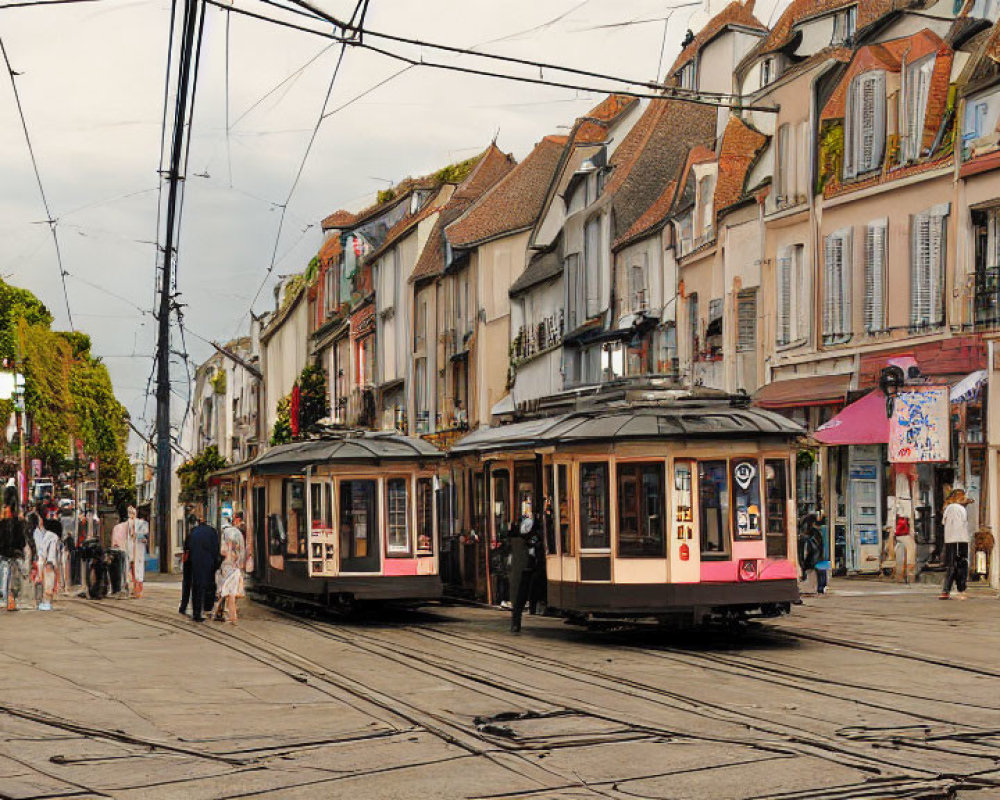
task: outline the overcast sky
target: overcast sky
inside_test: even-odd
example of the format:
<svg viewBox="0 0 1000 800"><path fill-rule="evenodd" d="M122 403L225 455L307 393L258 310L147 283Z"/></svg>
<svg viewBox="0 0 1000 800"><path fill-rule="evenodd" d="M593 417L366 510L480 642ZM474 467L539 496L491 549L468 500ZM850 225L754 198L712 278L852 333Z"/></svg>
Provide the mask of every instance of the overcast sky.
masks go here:
<svg viewBox="0 0 1000 800"><path fill-rule="evenodd" d="M92 336L95 354L105 358L118 395L142 430L153 424L154 403L144 395L152 364L157 181L169 10L166 0L99 0L93 3L0 10L0 35L11 60L42 179L57 226L74 324ZM271 264L280 214L322 104L340 47L317 37L233 14L229 24L229 133L226 137L226 14L211 6L207 10L177 278L191 332L221 342L247 330L249 302ZM498 146L521 159L542 136L562 131L604 95L417 68L410 70L324 121L289 207L273 274L254 308L259 313L273 303L271 287L277 276L303 270L322 242L318 221L337 208L357 209L373 200L376 191L409 175L423 174L481 151L498 133ZM707 20L707 7L666 0L371 0L366 22L370 29L641 79L657 79L676 57L685 31ZM57 262L8 78L0 76L0 276L37 293L55 315L57 328L69 327ZM401 64L376 53L349 48L326 109L331 110L401 69ZM174 368L174 421L179 424L188 388L183 369ZM318 6L346 19L355 5L351 0L315 0ZM212 350L192 334L186 342L194 364ZM783 0L758 0L756 14L766 23ZM478 67L490 65L424 51L425 58ZM251 0L236 0L236 6L271 15L276 10ZM250 106L312 59L311 64L248 112ZM535 76L537 72L497 63L495 69ZM419 50L389 43L385 47L420 56Z"/></svg>

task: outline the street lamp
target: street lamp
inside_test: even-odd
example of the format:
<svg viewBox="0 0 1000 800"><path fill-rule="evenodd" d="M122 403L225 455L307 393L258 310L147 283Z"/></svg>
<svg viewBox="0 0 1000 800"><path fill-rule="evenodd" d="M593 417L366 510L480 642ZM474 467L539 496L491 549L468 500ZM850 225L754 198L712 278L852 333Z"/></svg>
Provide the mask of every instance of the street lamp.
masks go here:
<svg viewBox="0 0 1000 800"><path fill-rule="evenodd" d="M901 367L894 365L890 365L882 368L879 380L879 387L886 398L886 412L887 418L892 418L895 398L898 396L900 389L904 384L905 380L905 375Z"/></svg>

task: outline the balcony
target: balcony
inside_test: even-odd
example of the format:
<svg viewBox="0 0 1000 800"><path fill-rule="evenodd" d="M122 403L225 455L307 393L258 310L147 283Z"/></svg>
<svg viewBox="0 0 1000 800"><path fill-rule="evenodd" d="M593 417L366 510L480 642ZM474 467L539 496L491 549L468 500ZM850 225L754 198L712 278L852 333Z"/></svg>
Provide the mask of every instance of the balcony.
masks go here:
<svg viewBox="0 0 1000 800"><path fill-rule="evenodd" d="M362 387L352 390L347 402L347 423L351 426L366 428L373 428L376 422L376 412L375 393L373 387Z"/></svg>
<svg viewBox="0 0 1000 800"><path fill-rule="evenodd" d="M559 344L562 340L564 324L563 311L560 310L544 318L535 324L526 326L522 325L512 343L512 361L519 362L530 358L536 354Z"/></svg>
<svg viewBox="0 0 1000 800"><path fill-rule="evenodd" d="M978 268L975 274L975 288L974 307L975 323L977 327L997 327L1000 323L1000 267Z"/></svg>

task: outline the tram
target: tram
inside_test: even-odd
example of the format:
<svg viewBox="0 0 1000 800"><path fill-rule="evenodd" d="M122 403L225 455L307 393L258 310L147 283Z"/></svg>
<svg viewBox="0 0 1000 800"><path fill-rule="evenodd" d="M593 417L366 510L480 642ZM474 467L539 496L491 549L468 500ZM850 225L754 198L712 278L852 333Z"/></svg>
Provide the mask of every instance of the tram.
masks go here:
<svg viewBox="0 0 1000 800"><path fill-rule="evenodd" d="M598 402L570 413L477 430L457 442L450 455L477 464L477 485L484 487L490 548L498 548L512 521L531 514L544 524L548 606L576 622L594 624L609 620L651 620L683 626L713 620L780 616L797 600L793 441L804 432L798 425L772 412L749 407L743 399L679 394L661 402Z"/></svg>
<svg viewBox="0 0 1000 800"><path fill-rule="evenodd" d="M444 454L427 442L394 433L343 430L320 438L276 446L251 462L214 473L210 479L210 519L221 516L227 503L246 512L248 548L253 555L250 591L271 601L285 601L346 610L368 601L420 602L438 599L442 593L438 561L438 535L435 508L436 474Z"/></svg>

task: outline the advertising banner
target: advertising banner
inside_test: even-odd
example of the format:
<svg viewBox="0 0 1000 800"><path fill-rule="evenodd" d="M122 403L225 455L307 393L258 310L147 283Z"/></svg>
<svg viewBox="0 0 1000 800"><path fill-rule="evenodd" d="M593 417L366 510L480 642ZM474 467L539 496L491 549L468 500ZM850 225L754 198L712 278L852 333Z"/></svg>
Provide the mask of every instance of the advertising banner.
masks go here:
<svg viewBox="0 0 1000 800"><path fill-rule="evenodd" d="M925 387L909 387L895 398L891 420L888 451L890 463L912 463L945 462L949 460L950 420L949 387L945 386L929 386Z"/></svg>

